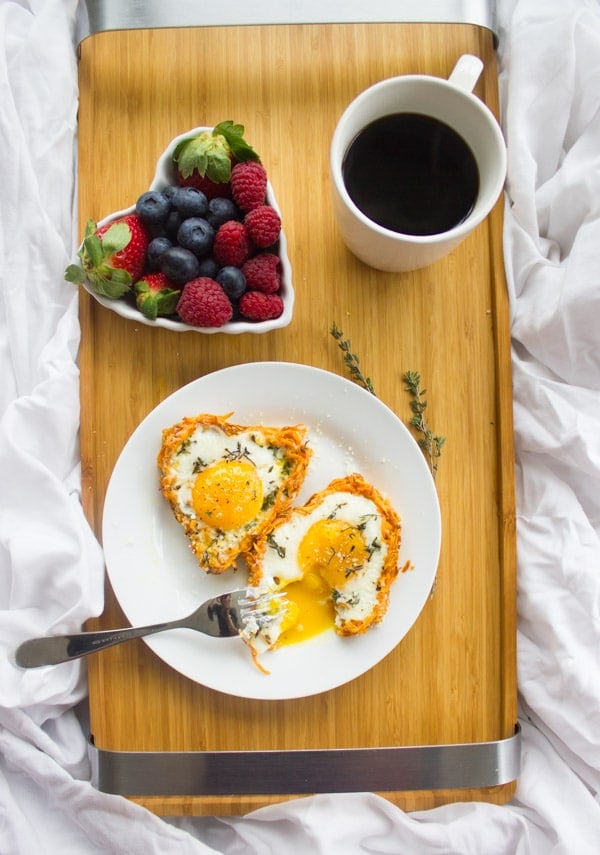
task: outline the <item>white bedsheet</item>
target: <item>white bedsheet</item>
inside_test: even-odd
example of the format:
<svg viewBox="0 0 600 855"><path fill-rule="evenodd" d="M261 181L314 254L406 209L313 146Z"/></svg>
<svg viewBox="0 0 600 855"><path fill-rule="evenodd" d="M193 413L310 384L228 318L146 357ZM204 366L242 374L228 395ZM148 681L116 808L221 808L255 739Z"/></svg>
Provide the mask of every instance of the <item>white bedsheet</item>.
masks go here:
<svg viewBox="0 0 600 855"><path fill-rule="evenodd" d="M0 650L0 855L116 853L288 853L493 853L497 855L597 854L600 849L600 4L595 0L498 0L500 88L509 159L505 229L505 250L512 314L518 517L518 662L523 751L522 772L514 801L506 806L465 803L407 815L374 794L326 795L292 801L238 818L160 819L124 799L98 793L90 786L85 734L75 707L86 696L85 673L80 665L22 672L10 662L15 644L34 633L72 629L102 608L102 557L80 507L78 453L77 297L61 276L76 243L74 162L76 138L77 74L73 44L75 0L0 0Z"/></svg>

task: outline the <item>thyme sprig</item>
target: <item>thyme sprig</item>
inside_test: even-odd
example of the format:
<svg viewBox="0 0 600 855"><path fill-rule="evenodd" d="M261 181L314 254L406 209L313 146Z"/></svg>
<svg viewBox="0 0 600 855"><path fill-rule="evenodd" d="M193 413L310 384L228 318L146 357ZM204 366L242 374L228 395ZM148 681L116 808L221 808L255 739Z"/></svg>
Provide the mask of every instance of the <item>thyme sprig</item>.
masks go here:
<svg viewBox="0 0 600 855"><path fill-rule="evenodd" d="M427 405L425 398L426 390L421 388L421 378L419 372L413 371L406 371L403 376L406 391L410 393L412 397L410 404L413 415L409 422L421 435L418 442L428 461L431 472L435 480L442 448L446 437L434 435L428 425L424 415Z"/></svg>
<svg viewBox="0 0 600 855"><path fill-rule="evenodd" d="M338 328L334 321L329 332L336 341L343 354L343 361L347 368L352 379L361 385L368 391L376 396L372 380L361 371L359 356L352 352L352 348L350 340L344 338L344 334L342 330Z"/></svg>
<svg viewBox="0 0 600 855"><path fill-rule="evenodd" d="M405 388L411 395L410 407L413 414L408 423L421 435L418 442L426 458L433 477L435 479L442 447L445 441L445 437L434 434L428 425L424 415L428 404L425 399L426 389L421 389L421 378L419 372L413 371L406 371L403 376ZM363 373L358 355L353 352L350 340L345 338L342 330L333 321L330 332L343 354L343 360L349 372L351 378L361 385L376 397L376 393L371 379Z"/></svg>

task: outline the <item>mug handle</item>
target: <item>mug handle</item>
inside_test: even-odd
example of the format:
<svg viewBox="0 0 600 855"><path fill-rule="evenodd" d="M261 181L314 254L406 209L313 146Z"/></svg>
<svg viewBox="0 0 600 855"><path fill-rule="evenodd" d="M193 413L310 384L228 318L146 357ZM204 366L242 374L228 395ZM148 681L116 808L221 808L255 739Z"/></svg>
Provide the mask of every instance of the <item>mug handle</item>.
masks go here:
<svg viewBox="0 0 600 855"><path fill-rule="evenodd" d="M449 77L448 82L467 92L472 92L480 76L483 69L483 63L481 59L473 55L465 54L460 57Z"/></svg>

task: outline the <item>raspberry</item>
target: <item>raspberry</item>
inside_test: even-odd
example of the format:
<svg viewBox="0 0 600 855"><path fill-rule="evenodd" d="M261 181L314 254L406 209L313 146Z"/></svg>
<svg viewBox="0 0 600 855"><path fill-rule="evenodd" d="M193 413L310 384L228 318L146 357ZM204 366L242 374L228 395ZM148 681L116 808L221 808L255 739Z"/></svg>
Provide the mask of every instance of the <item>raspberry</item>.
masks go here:
<svg viewBox="0 0 600 855"><path fill-rule="evenodd" d="M261 205L248 212L244 218L244 222L251 240L258 248L264 248L272 246L278 239L281 229L281 220L277 212L270 205Z"/></svg>
<svg viewBox="0 0 600 855"><path fill-rule="evenodd" d="M213 256L220 266L234 266L241 267L250 255L251 245L247 230L243 223L234 220L230 220L219 227L214 240L213 249Z"/></svg>
<svg viewBox="0 0 600 855"><path fill-rule="evenodd" d="M231 191L233 199L243 211L247 212L263 204L265 199L267 186L267 174L261 163L257 161L247 161L234 164L231 174Z"/></svg>
<svg viewBox="0 0 600 855"><path fill-rule="evenodd" d="M242 271L246 279L247 286L250 290L254 290L266 293L273 293L279 290L281 283L281 262L279 256L272 253L260 253L245 262L242 267Z"/></svg>
<svg viewBox="0 0 600 855"><path fill-rule="evenodd" d="M232 306L219 283L208 277L200 277L186 283L182 291L177 306L177 311L183 322L194 326L203 327L221 327L232 318L233 312Z"/></svg>
<svg viewBox="0 0 600 855"><path fill-rule="evenodd" d="M256 321L262 321L277 318L281 316L284 307L282 298L277 294L272 294L262 293L258 291L248 291L240 298L239 309L241 314L248 319Z"/></svg>

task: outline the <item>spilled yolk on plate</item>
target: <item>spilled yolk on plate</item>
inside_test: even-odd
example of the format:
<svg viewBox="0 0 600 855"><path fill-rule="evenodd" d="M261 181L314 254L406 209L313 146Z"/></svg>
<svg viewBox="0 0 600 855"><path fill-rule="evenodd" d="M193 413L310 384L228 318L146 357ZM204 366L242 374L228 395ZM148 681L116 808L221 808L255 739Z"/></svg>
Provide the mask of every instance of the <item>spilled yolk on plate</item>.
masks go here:
<svg viewBox="0 0 600 855"><path fill-rule="evenodd" d="M289 602L295 605L295 621L289 629L283 631L278 643L282 645L301 642L335 626L335 611L331 598L331 590L344 584L350 574L364 564L369 554L359 528L340 519L320 519L310 527L300 542L297 558L302 577L286 586L285 591ZM293 619L290 614L288 623Z"/></svg>
<svg viewBox="0 0 600 855"><path fill-rule="evenodd" d="M309 572L301 579L286 586L285 591L289 608L277 645L288 645L304 641L334 627L335 613L330 597L330 590L317 573Z"/></svg>

